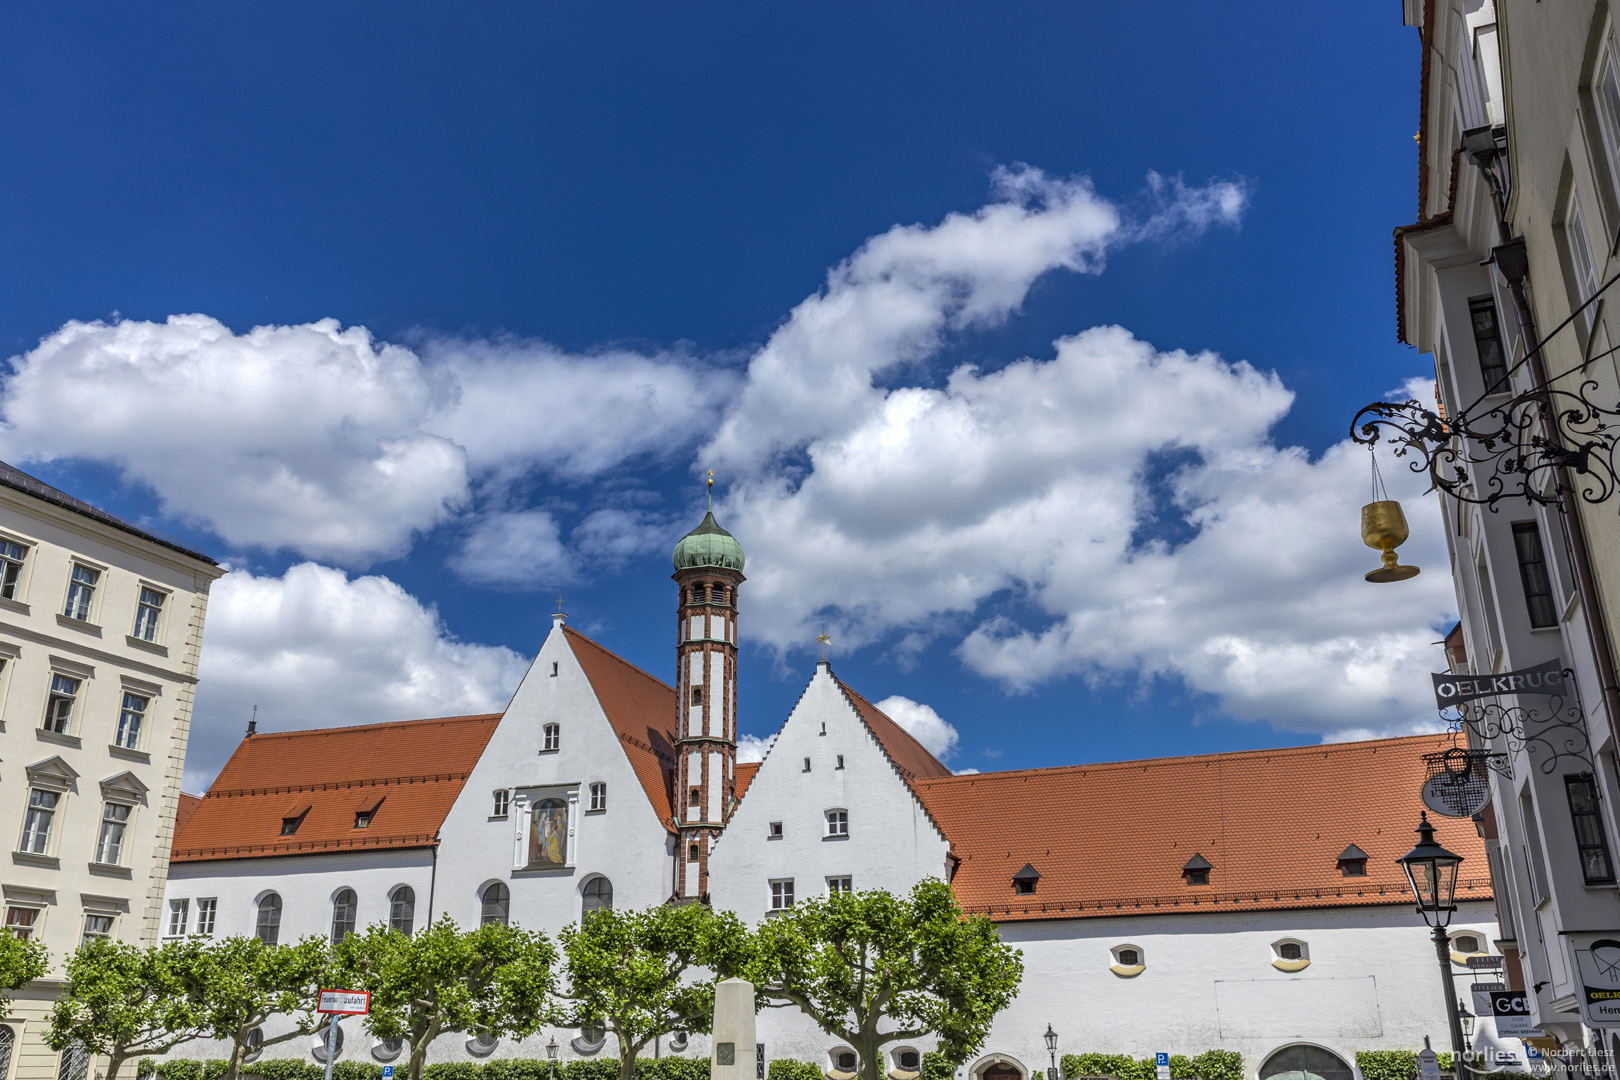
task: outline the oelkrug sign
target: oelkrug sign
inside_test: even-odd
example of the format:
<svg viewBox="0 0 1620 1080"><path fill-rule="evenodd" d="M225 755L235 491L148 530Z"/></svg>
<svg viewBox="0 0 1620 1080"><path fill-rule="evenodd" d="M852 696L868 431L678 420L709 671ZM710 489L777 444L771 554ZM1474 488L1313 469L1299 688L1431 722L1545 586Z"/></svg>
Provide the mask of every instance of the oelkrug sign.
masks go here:
<svg viewBox="0 0 1620 1080"><path fill-rule="evenodd" d="M1442 710L1481 698L1510 694L1562 695L1566 693L1565 678L1560 660L1552 660L1542 664L1496 675L1459 676L1448 673L1432 673L1437 708Z"/></svg>

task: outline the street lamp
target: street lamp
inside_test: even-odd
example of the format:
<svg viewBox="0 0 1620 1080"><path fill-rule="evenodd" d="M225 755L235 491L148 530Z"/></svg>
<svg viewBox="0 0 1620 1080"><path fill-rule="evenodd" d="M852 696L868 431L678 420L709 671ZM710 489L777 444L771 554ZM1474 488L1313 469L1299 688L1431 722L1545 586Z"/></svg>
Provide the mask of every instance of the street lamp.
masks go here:
<svg viewBox="0 0 1620 1080"><path fill-rule="evenodd" d="M1417 831L1420 839L1416 847L1398 860L1416 897L1418 911L1433 930L1433 938L1441 970L1447 1017L1453 1052L1458 1063L1464 1059L1463 1036L1451 967L1450 942L1446 927L1456 908L1454 900L1458 867L1462 858L1439 845L1434 839L1434 829L1424 812Z"/></svg>
<svg viewBox="0 0 1620 1080"><path fill-rule="evenodd" d="M555 1080L556 1074L556 1067L555 1063L559 1047L553 1034L546 1046L547 1059L550 1063L551 1077Z"/></svg>
<svg viewBox="0 0 1620 1080"><path fill-rule="evenodd" d="M1476 1018L1465 1004L1460 1003L1458 1007L1459 1018L1463 1034L1470 1043L1475 1029Z"/></svg>
<svg viewBox="0 0 1620 1080"><path fill-rule="evenodd" d="M1057 1034L1049 1024L1045 1033L1044 1038L1051 1062L1048 1072L1048 1080L1059 1080L1059 1074L1055 1054L1058 1038Z"/></svg>

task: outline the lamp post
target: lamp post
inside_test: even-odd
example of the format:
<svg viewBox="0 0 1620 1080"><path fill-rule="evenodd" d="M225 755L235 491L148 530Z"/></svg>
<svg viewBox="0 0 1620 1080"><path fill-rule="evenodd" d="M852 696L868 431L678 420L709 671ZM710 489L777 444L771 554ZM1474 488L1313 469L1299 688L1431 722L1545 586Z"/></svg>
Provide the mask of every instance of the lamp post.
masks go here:
<svg viewBox="0 0 1620 1080"><path fill-rule="evenodd" d="M552 1080L555 1080L556 1074L556 1060L559 1047L553 1035L546 1046L547 1057L550 1064L550 1068Z"/></svg>
<svg viewBox="0 0 1620 1080"><path fill-rule="evenodd" d="M1048 1050L1051 1063L1048 1072L1048 1080L1059 1080L1059 1072L1057 1066L1055 1054L1058 1037L1050 1024L1043 1036Z"/></svg>
<svg viewBox="0 0 1620 1080"><path fill-rule="evenodd" d="M1398 860L1416 897L1418 911L1432 928L1437 957L1440 964L1448 1024L1456 1071L1460 1077L1463 1066L1464 1042L1451 966L1450 943L1446 927L1456 908L1454 900L1458 867L1462 858L1439 845L1434 839L1434 827L1428 823L1425 811L1418 828L1420 839L1416 847Z"/></svg>
<svg viewBox="0 0 1620 1080"><path fill-rule="evenodd" d="M1467 1007L1466 1003L1459 1003L1458 1010L1460 1024L1467 1048L1471 1054L1471 1043L1475 1028L1476 1018Z"/></svg>

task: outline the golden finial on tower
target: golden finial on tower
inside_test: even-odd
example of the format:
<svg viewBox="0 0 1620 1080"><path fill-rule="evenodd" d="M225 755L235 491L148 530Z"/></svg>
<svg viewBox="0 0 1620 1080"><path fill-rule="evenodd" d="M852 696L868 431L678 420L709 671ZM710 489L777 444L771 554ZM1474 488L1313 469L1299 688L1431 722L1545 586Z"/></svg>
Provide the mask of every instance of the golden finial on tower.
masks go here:
<svg viewBox="0 0 1620 1080"><path fill-rule="evenodd" d="M825 663L826 655L826 646L831 643L832 639L824 630L815 639L821 644L822 650L821 660Z"/></svg>
<svg viewBox="0 0 1620 1080"><path fill-rule="evenodd" d="M708 510L712 511L712 489L714 485L714 474L713 470L708 470L706 486L707 486Z"/></svg>

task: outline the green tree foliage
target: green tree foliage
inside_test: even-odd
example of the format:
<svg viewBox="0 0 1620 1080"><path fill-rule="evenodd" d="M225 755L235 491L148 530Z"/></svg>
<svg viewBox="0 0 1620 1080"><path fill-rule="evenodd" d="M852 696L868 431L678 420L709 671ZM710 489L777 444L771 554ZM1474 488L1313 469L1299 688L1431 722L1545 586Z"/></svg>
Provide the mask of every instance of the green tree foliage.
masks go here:
<svg viewBox="0 0 1620 1080"><path fill-rule="evenodd" d="M994 1018L1016 995L1023 971L1021 952L1002 943L993 924L983 916L964 918L951 888L939 879L919 882L904 899L882 891L842 894L810 901L769 919L755 934L756 950L747 970L761 995L771 1007L795 1005L829 1034L846 1041L858 1053L861 1080L880 1080L883 1045L936 1035L940 1052L953 1062L962 1062L982 1046Z"/></svg>
<svg viewBox="0 0 1620 1080"><path fill-rule="evenodd" d="M709 1032L712 1022L715 980L735 974L745 962L748 933L734 914L716 912L702 904L661 905L641 911L596 910L579 925L568 925L560 935L568 988L562 995L557 1024L567 1027L599 1026L616 1036L619 1058L619 1080L635 1080L637 1055L652 1040L673 1031Z"/></svg>
<svg viewBox="0 0 1620 1080"><path fill-rule="evenodd" d="M546 1018L547 999L552 991L556 950L543 934L491 923L465 932L447 915L411 937L380 925L346 936L336 948L335 978L347 989L371 991L371 1011L365 1027L378 1038L406 1038L411 1050L408 1066L410 1080L422 1080L428 1045L442 1033L482 1031L493 1037L523 1038L533 1033Z"/></svg>
<svg viewBox="0 0 1620 1080"><path fill-rule="evenodd" d="M312 1034L326 1019L315 1012L319 992L330 965L330 951L324 939L311 937L290 945L267 945L257 938L235 936L203 948L180 977L194 999L200 1002L200 1023L209 1037L228 1041L231 1047L224 1080L239 1080L243 1058L250 1048L249 1036L275 1015L292 1021L292 1030L262 1039L261 1048Z"/></svg>
<svg viewBox="0 0 1620 1080"><path fill-rule="evenodd" d="M149 949L110 939L93 939L74 952L66 961L66 982L61 995L53 1007L45 1042L59 1052L75 1041L87 1051L110 1058L105 1080L117 1080L124 1064L132 1058L163 1053L205 1035L201 1004L185 977L195 968L205 945L198 939L174 941Z"/></svg>
<svg viewBox="0 0 1620 1080"><path fill-rule="evenodd" d="M43 976L49 968L48 955L43 943L36 939L23 939L8 933L0 933L0 1015L9 1015L12 1001L12 992Z"/></svg>

